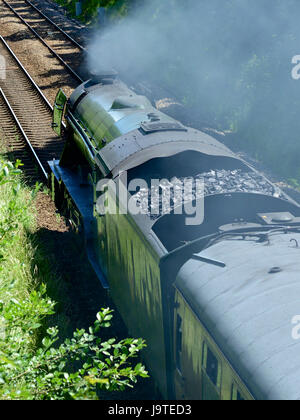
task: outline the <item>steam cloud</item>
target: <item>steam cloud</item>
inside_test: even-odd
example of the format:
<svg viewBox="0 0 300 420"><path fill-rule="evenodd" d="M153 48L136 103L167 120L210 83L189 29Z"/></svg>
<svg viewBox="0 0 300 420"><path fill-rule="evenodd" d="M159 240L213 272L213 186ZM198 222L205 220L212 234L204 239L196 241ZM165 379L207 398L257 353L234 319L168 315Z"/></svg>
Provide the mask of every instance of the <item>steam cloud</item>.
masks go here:
<svg viewBox="0 0 300 420"><path fill-rule="evenodd" d="M167 87L204 123L208 123L216 128L231 129L238 134L236 141L239 148L249 150L272 165L283 174L300 178L299 158L300 96L300 83L291 78L291 58L300 52L300 27L297 17L300 13L300 2L295 0L214 0L147 0L139 3L127 18L112 24L96 33L89 47L90 52L88 65L90 69L106 69L115 68L126 81L149 80Z"/></svg>

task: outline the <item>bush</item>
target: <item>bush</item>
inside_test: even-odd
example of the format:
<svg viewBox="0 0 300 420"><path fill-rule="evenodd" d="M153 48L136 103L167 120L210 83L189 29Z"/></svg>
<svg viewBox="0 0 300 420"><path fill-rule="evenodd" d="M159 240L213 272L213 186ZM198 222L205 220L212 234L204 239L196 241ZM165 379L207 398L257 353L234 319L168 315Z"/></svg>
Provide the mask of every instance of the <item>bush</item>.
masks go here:
<svg viewBox="0 0 300 420"><path fill-rule="evenodd" d="M41 285L37 273L34 247L30 240L30 232L34 230L34 213L32 205L39 188L38 184L32 192L22 184L18 161L15 165L0 158L0 246L1 250L0 261L0 399L62 400L67 399L97 399L97 389L105 389L109 391L122 390L128 386L132 387L139 377L148 377L143 365L139 363L132 368L129 361L146 345L142 339L125 339L118 342L113 338L102 342L99 332L101 327L109 327L112 314L111 309L104 309L97 314L97 318L93 326L86 330L75 330L72 339L60 340L58 327L47 328L45 335L40 337L45 319L54 314L55 302L47 297L45 284Z"/></svg>
<svg viewBox="0 0 300 420"><path fill-rule="evenodd" d="M82 0L82 14L77 18L86 23L92 23L97 16L98 7L102 7L106 9L109 15L110 19L113 19L121 17L126 16L129 10L132 8L135 1L131 0ZM75 17L75 5L78 0L54 0L59 4L66 9L72 17Z"/></svg>
<svg viewBox="0 0 300 420"><path fill-rule="evenodd" d="M5 399L19 399L42 400L97 399L97 387L110 391L123 390L137 381L137 377L148 377L143 365L139 362L133 369L129 364L129 359L136 356L139 351L145 346L142 339L127 339L117 342L114 338L102 342L97 333L100 327L108 327L112 316L110 309L105 309L97 314L97 319L93 327L86 331L84 329L75 331L72 339L68 339L56 349L54 345L58 338L58 329L54 327L48 329L39 349L31 348L25 344L40 326L42 317L53 313L54 303L45 297L45 291L43 287L39 292L32 292L29 298L23 301L12 300L6 304L0 303L0 313L2 329L1 333L2 337L0 348L0 398Z"/></svg>

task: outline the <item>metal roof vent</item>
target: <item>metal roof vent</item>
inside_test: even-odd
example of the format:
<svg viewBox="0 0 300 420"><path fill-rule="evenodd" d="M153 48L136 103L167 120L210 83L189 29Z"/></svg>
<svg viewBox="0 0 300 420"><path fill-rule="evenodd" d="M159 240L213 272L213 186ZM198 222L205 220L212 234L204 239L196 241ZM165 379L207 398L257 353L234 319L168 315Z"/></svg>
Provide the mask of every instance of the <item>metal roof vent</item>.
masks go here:
<svg viewBox="0 0 300 420"><path fill-rule="evenodd" d="M296 222L297 217L296 219L290 212L276 212L272 213L258 213L258 215L259 219L263 221L266 224L280 224L291 223Z"/></svg>
<svg viewBox="0 0 300 420"><path fill-rule="evenodd" d="M98 83L106 84L113 83L113 79L114 80L117 78L118 74L115 70L101 71L93 70L91 71L90 72L91 77L90 82L92 84L100 84Z"/></svg>
<svg viewBox="0 0 300 420"><path fill-rule="evenodd" d="M274 274L279 273L283 270L279 267L273 267L269 270L269 274Z"/></svg>
<svg viewBox="0 0 300 420"><path fill-rule="evenodd" d="M144 107L134 101L135 98L125 97L120 97L116 99L115 99L111 107L111 110L117 110L129 108L142 108Z"/></svg>
<svg viewBox="0 0 300 420"><path fill-rule="evenodd" d="M292 216L288 215L288 213L280 213L276 215L271 220L275 223L285 223L290 222L294 219L293 218Z"/></svg>
<svg viewBox="0 0 300 420"><path fill-rule="evenodd" d="M152 112L152 113L147 114L147 115L151 122L156 122L160 121L160 117L156 114Z"/></svg>
<svg viewBox="0 0 300 420"><path fill-rule="evenodd" d="M184 126L179 123L173 122L152 122L148 123L142 123L141 125L141 129L145 132L143 133L148 134L161 131L181 131L186 132L188 131Z"/></svg>

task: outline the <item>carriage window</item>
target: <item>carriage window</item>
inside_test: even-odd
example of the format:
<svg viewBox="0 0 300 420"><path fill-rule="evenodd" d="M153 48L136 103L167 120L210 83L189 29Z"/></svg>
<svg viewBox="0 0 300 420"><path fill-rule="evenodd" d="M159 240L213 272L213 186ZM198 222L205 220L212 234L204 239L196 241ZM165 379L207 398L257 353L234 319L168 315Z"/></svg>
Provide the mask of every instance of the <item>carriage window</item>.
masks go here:
<svg viewBox="0 0 300 420"><path fill-rule="evenodd" d="M182 318L177 313L176 328L176 367L177 367L180 372L181 370L181 363L182 343Z"/></svg>
<svg viewBox="0 0 300 420"><path fill-rule="evenodd" d="M238 390L237 395L237 400L239 401L243 401L244 399Z"/></svg>
<svg viewBox="0 0 300 420"><path fill-rule="evenodd" d="M204 341L203 354L203 365L202 370L203 368L202 381L202 400L221 400L221 363L205 342Z"/></svg>
<svg viewBox="0 0 300 420"><path fill-rule="evenodd" d="M206 367L206 372L208 376L214 385L217 386L218 376L218 361L217 359L208 347L207 348Z"/></svg>
<svg viewBox="0 0 300 420"><path fill-rule="evenodd" d="M240 401L244 401L245 399L242 394L239 390L237 386L238 385L233 384L232 389L232 398L230 399Z"/></svg>

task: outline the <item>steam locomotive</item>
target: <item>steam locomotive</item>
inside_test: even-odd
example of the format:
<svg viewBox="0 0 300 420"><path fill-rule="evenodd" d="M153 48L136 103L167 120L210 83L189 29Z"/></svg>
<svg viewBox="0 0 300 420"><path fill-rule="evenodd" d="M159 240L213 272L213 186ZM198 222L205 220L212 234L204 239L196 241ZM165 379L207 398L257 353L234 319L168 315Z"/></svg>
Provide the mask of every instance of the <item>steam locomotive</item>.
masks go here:
<svg viewBox="0 0 300 420"><path fill-rule="evenodd" d="M88 257L104 288L108 289L131 335L144 338L148 344L143 357L164 399L231 400L276 399L300 399L300 343L292 334L292 321L300 310L300 207L291 198L222 144L203 132L185 126L156 109L146 97L138 95L124 84L114 72L102 72L79 86L68 99L60 90L54 105L53 128L59 135L64 129L68 138L60 160L49 162L52 182L56 196L69 210L74 228L83 230ZM150 180L158 179L158 191L168 188L172 195L169 208L164 207L164 196L150 202L144 199L154 194L153 189L130 189L129 184L142 178L148 186ZM188 222L187 212L178 210L183 202L193 206L202 203L203 216L199 224ZM180 201L174 192L187 179L193 180L193 186ZM123 211L124 202L135 200L136 207ZM202 180L201 194L195 190L195 180ZM100 211L100 203L104 203L105 211ZM144 208L140 213L131 209ZM123 185L123 191L116 185Z"/></svg>

